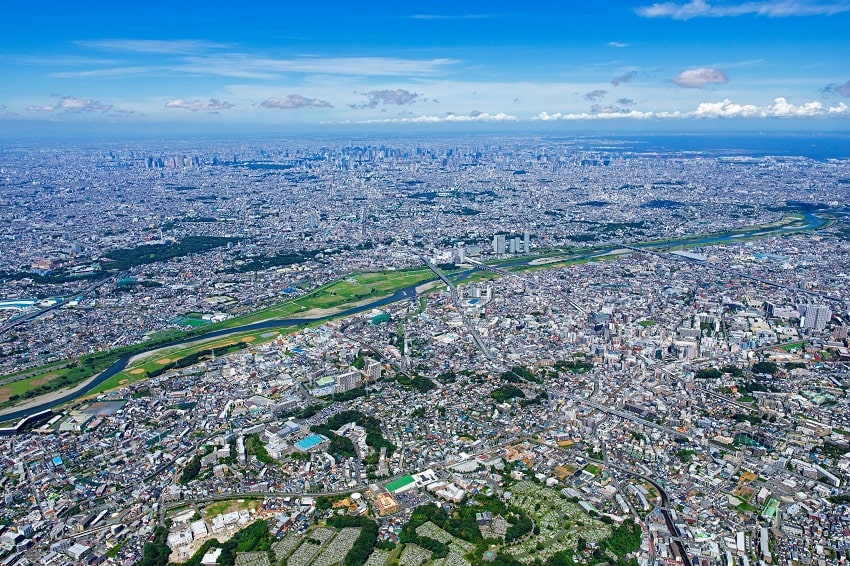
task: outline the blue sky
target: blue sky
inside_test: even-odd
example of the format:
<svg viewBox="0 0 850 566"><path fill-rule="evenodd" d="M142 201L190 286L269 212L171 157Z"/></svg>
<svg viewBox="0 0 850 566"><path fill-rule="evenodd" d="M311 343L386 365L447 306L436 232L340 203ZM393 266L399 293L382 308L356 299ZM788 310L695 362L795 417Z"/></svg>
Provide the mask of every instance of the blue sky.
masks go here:
<svg viewBox="0 0 850 566"><path fill-rule="evenodd" d="M564 2L291 2L202 3L149 1L138 3L9 3L3 7L4 30L0 37L0 126L14 127L41 121L50 123L123 124L137 128L144 124L211 125L298 125L404 123L531 123L554 122L625 124L638 122L688 128L697 123L780 123L783 127L847 130L850 122L850 0L702 0L659 2Z"/></svg>

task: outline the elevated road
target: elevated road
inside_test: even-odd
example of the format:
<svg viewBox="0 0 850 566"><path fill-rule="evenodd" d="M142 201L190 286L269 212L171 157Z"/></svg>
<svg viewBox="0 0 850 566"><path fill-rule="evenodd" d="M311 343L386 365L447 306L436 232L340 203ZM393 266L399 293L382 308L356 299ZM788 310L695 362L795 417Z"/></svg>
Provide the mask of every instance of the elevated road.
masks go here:
<svg viewBox="0 0 850 566"><path fill-rule="evenodd" d="M688 434L681 432L677 430L642 418L632 413L610 407L606 405L592 401L586 398L573 396L556 390L548 390L549 393L572 400L577 403L584 404L592 408L642 425L651 428L663 431L674 437L682 437L692 441Z"/></svg>
<svg viewBox="0 0 850 566"><path fill-rule="evenodd" d="M670 503L668 495L661 485L657 481L650 477L645 475L628 469L616 464L606 463L606 465L623 473L643 480L651 484L658 492L661 499L661 504L660 509L672 538L671 541L676 548L682 560L684 566L694 566L686 550L681 533L675 524L672 517L669 506Z"/></svg>
<svg viewBox="0 0 850 566"><path fill-rule="evenodd" d="M56 309L66 306L72 300L66 297L52 305L38 310L29 312L15 318L9 320L0 327L0 335L18 326ZM85 296L112 280L118 280L126 276L126 272L123 272L94 283L86 288L82 291L73 295L74 298L81 298Z"/></svg>
<svg viewBox="0 0 850 566"><path fill-rule="evenodd" d="M453 304L462 318L466 327L478 349L490 360L496 360L495 355L487 348L477 330L464 312L456 287L431 261L421 255L420 258L427 267L440 278L441 281L449 288Z"/></svg>

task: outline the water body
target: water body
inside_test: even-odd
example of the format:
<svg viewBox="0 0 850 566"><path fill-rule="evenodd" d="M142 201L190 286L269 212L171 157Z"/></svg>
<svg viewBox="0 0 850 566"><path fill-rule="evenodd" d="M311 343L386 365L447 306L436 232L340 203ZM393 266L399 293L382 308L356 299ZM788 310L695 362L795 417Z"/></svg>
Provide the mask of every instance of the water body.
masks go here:
<svg viewBox="0 0 850 566"><path fill-rule="evenodd" d="M662 153L668 155L702 154L716 156L728 156L763 157L767 156L804 157L820 161L831 159L850 159L850 137L847 133L821 132L788 133L778 132L765 132L763 133L728 133L629 135L613 136L609 138L585 138L586 148L604 153L617 154L628 152L651 153Z"/></svg>
<svg viewBox="0 0 850 566"><path fill-rule="evenodd" d="M289 327L348 316L403 300L416 297L416 287L422 283L398 291L392 295L360 306L350 308L333 315L315 318L272 319L237 327L216 331L206 334L185 339L168 345L168 347L193 342L201 339L216 338L249 331ZM771 229L758 229L751 233L746 232L732 235L707 236L691 240L683 238L661 244L632 244L638 247L645 247L649 249L656 247L670 247L680 240L689 245L715 245L725 242L732 242L756 234L767 236L807 229L819 229L829 221L825 218L811 213L803 213L805 226L787 226ZM119 372L126 368L131 356L124 356L82 388L53 401L0 416L3 421L16 421L74 400L86 394ZM574 259L604 255L620 247L614 245L609 248L592 252ZM474 270L465 270L451 274L452 279L458 281L469 275ZM508 263L512 265L528 264L531 260L527 258L518 258Z"/></svg>
<svg viewBox="0 0 850 566"><path fill-rule="evenodd" d="M314 318L271 319L242 326L216 331L206 334L189 338L163 346L157 346L157 348L170 347L205 339L222 337L238 333L264 329L270 329L296 326L348 316L403 300L417 297L415 288L423 283L418 284L400 290L390 296L359 306L353 307L332 315ZM77 399L91 391L107 380L126 368L130 359L139 354L134 354L121 357L108 368L80 389L67 394L55 400L0 416L3 421L16 421Z"/></svg>
<svg viewBox="0 0 850 566"><path fill-rule="evenodd" d="M715 245L728 242L733 243L752 236L763 237L777 236L787 233L797 232L801 230L817 230L825 226L829 222L827 218L810 213L802 213L804 225L800 226L796 222L786 226L761 229L750 232L744 232L726 235L698 237L694 239L682 238L677 238L670 242L643 244L639 243L631 244L637 247L650 249L661 247L667 247L674 246L678 243L700 246L707 245Z"/></svg>

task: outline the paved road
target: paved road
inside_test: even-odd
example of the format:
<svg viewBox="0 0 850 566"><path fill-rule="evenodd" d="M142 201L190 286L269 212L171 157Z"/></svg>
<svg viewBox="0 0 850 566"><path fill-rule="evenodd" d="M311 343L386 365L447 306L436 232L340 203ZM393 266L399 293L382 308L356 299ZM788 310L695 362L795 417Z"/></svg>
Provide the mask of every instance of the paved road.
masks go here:
<svg viewBox="0 0 850 566"><path fill-rule="evenodd" d="M71 299L67 298L62 298L62 300L51 306L27 313L19 317L10 320L0 327L0 335L8 331L17 326L53 310L60 308L68 304ZM114 280L118 280L126 276L127 272L123 272L94 283L86 288L81 292L73 295L74 298L82 298L108 282Z"/></svg>
<svg viewBox="0 0 850 566"><path fill-rule="evenodd" d="M462 318L467 329L479 350L490 360L495 360L495 356L484 343L482 339L469 318L465 315L463 307L460 303L459 295L455 286L431 261L424 257L420 256L420 258L430 270L436 274L449 288L454 306Z"/></svg>

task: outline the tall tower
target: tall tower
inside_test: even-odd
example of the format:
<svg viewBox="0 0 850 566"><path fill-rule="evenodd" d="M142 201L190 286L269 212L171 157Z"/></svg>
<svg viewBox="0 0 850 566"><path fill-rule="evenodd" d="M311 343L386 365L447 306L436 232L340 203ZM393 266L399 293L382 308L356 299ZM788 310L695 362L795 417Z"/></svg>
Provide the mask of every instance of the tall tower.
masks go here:
<svg viewBox="0 0 850 566"><path fill-rule="evenodd" d="M493 240L493 250L495 254L500 255L504 255L506 248L506 238L504 234L495 234Z"/></svg>

